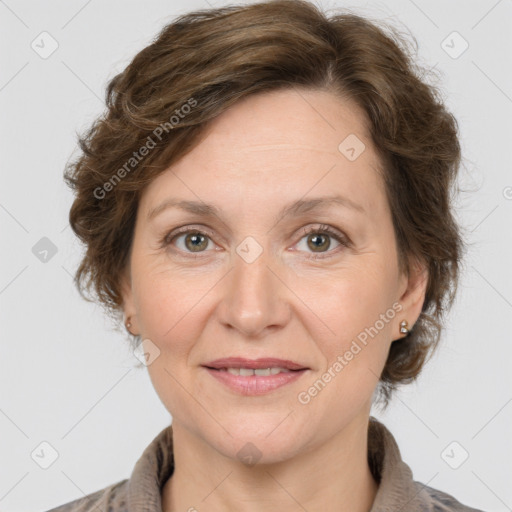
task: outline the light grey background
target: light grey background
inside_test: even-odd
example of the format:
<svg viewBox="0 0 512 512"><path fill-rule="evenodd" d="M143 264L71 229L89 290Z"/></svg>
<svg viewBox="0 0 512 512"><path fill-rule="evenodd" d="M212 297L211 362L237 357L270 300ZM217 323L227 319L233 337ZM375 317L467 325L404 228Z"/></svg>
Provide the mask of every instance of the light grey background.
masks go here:
<svg viewBox="0 0 512 512"><path fill-rule="evenodd" d="M229 4L213 0L132 2L117 0L28 1L0 0L0 160L1 178L0 201L1 264L0 269L0 511L44 511L127 478L144 448L170 421L170 416L156 396L145 368L137 369L125 334L114 329L99 307L81 300L71 279L82 252L68 225L67 214L73 197L62 181L62 172L76 145L75 130L82 131L103 109L104 85L176 15L195 9ZM510 321L512 317L511 229L512 213L511 131L512 95L511 49L512 7L511 0L457 1L400 0L346 3L332 0L319 3L326 8L347 7L363 15L406 26L418 39L420 63L442 72L442 89L448 105L459 121L465 160L460 182L465 191L457 202L460 220L468 231L470 244L458 298L438 352L417 383L401 390L386 413L374 412L392 431L416 480L445 491L466 504L488 511L512 510L512 394ZM41 262L31 250L45 236L58 248L56 254ZM47 469L42 469L30 453L50 454L46 441L58 452L58 459ZM452 469L440 455L455 440L458 444L447 452L456 463L467 450L469 457L458 469ZM44 59L31 48L32 41L40 53L51 49L52 40L42 32L46 30L59 45L53 54ZM457 31L470 47L457 58L452 58L464 42L451 32Z"/></svg>

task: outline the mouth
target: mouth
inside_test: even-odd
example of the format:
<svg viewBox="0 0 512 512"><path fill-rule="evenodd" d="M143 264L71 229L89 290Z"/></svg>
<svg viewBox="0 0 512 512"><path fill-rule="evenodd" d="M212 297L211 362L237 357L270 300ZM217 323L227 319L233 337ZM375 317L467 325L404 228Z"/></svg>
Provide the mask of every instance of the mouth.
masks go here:
<svg viewBox="0 0 512 512"><path fill-rule="evenodd" d="M212 376L237 394L247 395L260 395L268 393L287 384L291 383L307 372L310 368L293 361L275 358L262 358L254 360L243 358L222 358L208 363L203 366Z"/></svg>
<svg viewBox="0 0 512 512"><path fill-rule="evenodd" d="M235 375L251 376L252 375L271 375L283 372L305 370L309 368L296 362L277 358L269 358L249 359L238 357L229 357L215 360L203 365L208 368L221 371L228 371ZM270 373L261 373L267 371Z"/></svg>

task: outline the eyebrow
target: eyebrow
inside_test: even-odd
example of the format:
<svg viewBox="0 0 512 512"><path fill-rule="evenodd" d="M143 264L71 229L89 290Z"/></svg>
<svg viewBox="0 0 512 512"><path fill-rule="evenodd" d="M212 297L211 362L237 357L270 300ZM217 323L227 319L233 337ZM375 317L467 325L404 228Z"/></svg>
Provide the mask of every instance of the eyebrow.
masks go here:
<svg viewBox="0 0 512 512"><path fill-rule="evenodd" d="M307 199L300 199L282 208L278 214L275 222L279 222L288 217L296 216L333 205L338 205L352 209L361 213L366 214L365 209L359 204L346 197L337 195L333 196L326 196ZM171 208L177 208L192 214L207 217L215 217L222 218L222 213L220 209L214 205L205 203L200 201L180 200L173 198L169 198L150 211L147 216L147 221L151 220L164 211Z"/></svg>

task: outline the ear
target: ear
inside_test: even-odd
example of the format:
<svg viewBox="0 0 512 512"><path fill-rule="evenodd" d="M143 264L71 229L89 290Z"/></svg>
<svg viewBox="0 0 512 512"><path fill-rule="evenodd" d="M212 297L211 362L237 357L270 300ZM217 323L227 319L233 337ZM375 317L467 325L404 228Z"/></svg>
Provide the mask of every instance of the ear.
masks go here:
<svg viewBox="0 0 512 512"><path fill-rule="evenodd" d="M125 326L131 334L135 335L139 332L136 312L135 303L133 295L132 283L129 266L127 264L127 267L122 275L120 285L123 302L123 307L125 322ZM126 323L130 319L131 326L127 328Z"/></svg>
<svg viewBox="0 0 512 512"><path fill-rule="evenodd" d="M404 337L407 335L400 333L400 322L406 320L408 324L407 328L411 330L418 319L421 313L425 298L428 282L429 273L426 264L416 259L411 262L409 276L403 274L403 284L401 288L401 295L399 301L403 308L396 317L397 321L397 325L394 332L398 333L400 338Z"/></svg>

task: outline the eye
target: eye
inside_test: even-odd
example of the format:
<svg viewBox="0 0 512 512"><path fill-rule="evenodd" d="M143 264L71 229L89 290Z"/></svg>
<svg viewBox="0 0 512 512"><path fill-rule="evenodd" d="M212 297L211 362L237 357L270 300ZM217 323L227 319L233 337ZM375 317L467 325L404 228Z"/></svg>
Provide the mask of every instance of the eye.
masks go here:
<svg viewBox="0 0 512 512"><path fill-rule="evenodd" d="M322 225L318 226L311 226L301 230L302 237L297 246L301 244L303 239L306 239L306 248L317 255L307 256L314 259L319 258L328 257L337 252L336 248L341 246L344 247L349 247L349 241L342 233L328 225ZM206 252L214 244L210 234L198 229L193 229L189 225L166 234L159 244L163 248L172 245L176 247L181 253L190 254L198 254ZM332 242L333 238L338 245L331 251Z"/></svg>
<svg viewBox="0 0 512 512"><path fill-rule="evenodd" d="M303 239L306 239L306 247L317 254L323 254L320 256L309 256L315 258L329 257L332 252L339 252L334 250L329 251L332 244L332 239L334 239L338 245L337 247L343 246L348 247L349 243L342 233L327 225L323 225L319 226L314 226L306 228L302 231L303 238L301 240L298 245L299 246ZM328 255L323 256L324 252Z"/></svg>
<svg viewBox="0 0 512 512"><path fill-rule="evenodd" d="M197 229L192 229L189 227L185 227L167 234L161 242L161 246L164 247L170 245L175 245L181 252L190 253L200 253L206 250L212 242L209 235Z"/></svg>

